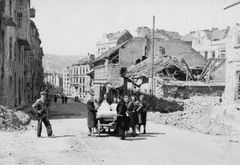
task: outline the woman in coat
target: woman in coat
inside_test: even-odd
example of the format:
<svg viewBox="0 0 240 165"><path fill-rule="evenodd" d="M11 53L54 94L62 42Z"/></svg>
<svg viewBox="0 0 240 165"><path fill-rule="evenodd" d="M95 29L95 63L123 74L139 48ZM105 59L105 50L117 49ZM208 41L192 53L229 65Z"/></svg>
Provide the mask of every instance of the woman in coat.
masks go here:
<svg viewBox="0 0 240 165"><path fill-rule="evenodd" d="M87 103L88 114L87 118L87 122L89 130L89 136L94 136L94 128L96 125L96 110L94 104L94 99L92 95L91 95Z"/></svg>
<svg viewBox="0 0 240 165"><path fill-rule="evenodd" d="M147 112L148 108L149 110L149 105L145 99L144 101L144 95L140 95L139 100L139 106L137 110L138 116L139 134L140 133L141 127L142 124L144 129L143 131L143 134L147 133L146 132L146 128Z"/></svg>
<svg viewBox="0 0 240 165"><path fill-rule="evenodd" d="M138 105L136 101L136 97L135 96L131 96L130 98L130 102L128 104L127 108L128 108L127 112L129 116L129 125L132 129L132 137L136 136L136 129L135 127L137 123L137 115L136 111L138 107Z"/></svg>

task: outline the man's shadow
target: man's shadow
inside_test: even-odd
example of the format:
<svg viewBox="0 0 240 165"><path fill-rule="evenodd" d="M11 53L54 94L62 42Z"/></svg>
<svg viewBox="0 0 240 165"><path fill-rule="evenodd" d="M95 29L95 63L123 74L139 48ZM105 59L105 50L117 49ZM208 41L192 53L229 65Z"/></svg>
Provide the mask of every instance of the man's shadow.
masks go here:
<svg viewBox="0 0 240 165"><path fill-rule="evenodd" d="M143 133L138 134L138 136L143 137L155 137L159 135L165 135L167 134L160 132L162 133L152 132L150 132L148 133L143 134Z"/></svg>
<svg viewBox="0 0 240 165"><path fill-rule="evenodd" d="M58 136L44 137L41 138L57 138L70 137L76 137L76 135L60 135L62 136Z"/></svg>

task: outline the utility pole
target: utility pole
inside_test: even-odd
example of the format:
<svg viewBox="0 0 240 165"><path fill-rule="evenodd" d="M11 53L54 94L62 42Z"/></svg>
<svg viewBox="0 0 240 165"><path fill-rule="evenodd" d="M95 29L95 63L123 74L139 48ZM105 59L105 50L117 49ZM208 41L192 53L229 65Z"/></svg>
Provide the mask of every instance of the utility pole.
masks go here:
<svg viewBox="0 0 240 165"><path fill-rule="evenodd" d="M152 72L151 70L152 85L151 95L152 99L152 103L153 111L155 109L154 100L154 40L155 26L155 16L153 16L153 23L152 38L152 70L151 68Z"/></svg>

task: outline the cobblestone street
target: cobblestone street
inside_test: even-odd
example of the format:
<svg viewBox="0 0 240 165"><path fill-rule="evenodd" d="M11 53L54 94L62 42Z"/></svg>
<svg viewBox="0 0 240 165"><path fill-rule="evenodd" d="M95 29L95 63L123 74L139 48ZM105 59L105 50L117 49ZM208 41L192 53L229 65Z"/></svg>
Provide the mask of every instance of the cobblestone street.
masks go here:
<svg viewBox="0 0 240 165"><path fill-rule="evenodd" d="M161 164L173 165L178 164L188 165L199 164L230 164L234 165L239 163L240 159L238 153L240 153L240 143L229 142L238 138L236 137L220 137L201 134L162 125L155 125L149 121L146 135L141 134L134 138L127 137L125 141L120 141L117 137L104 134L100 137L93 138L87 136L86 118L86 105L74 102L70 100L68 104L58 103L52 106L51 114L52 118L50 121L52 125L55 137L49 139L44 128L42 134L43 138L36 138L36 121L33 120L25 132L0 132L0 154L1 164L6 165L13 165L17 164L30 165L35 164L39 165L44 164L52 165L71 164L75 165L98 164L106 165L115 164L136 164L143 165L150 164L154 165Z"/></svg>

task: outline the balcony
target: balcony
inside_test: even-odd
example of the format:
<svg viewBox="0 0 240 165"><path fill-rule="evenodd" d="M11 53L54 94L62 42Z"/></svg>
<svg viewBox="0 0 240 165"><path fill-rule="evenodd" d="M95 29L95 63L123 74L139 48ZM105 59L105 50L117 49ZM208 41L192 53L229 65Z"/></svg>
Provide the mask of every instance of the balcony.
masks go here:
<svg viewBox="0 0 240 165"><path fill-rule="evenodd" d="M31 47L30 46L30 43L28 39L24 37L24 38L19 36L18 35L17 40L20 45L27 46Z"/></svg>
<svg viewBox="0 0 240 165"><path fill-rule="evenodd" d="M30 11L30 18L35 18L36 12L37 11L33 8L31 8Z"/></svg>
<svg viewBox="0 0 240 165"><path fill-rule="evenodd" d="M0 12L0 20L4 20L2 21L4 22L6 26L17 26L17 24L15 22L12 17L8 16L2 12Z"/></svg>

